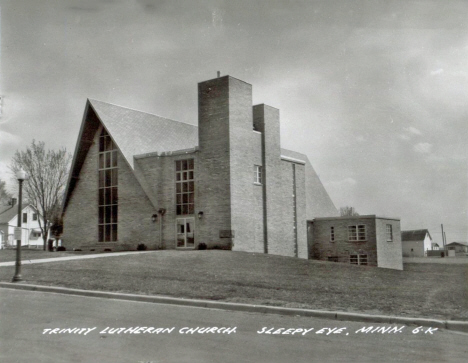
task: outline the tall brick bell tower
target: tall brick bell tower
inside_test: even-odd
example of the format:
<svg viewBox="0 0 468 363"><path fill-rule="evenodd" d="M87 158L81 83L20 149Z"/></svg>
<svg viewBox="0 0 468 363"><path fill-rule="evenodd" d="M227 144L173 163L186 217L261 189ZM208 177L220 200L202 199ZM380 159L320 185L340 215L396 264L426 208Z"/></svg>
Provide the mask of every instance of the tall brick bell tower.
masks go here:
<svg viewBox="0 0 468 363"><path fill-rule="evenodd" d="M282 180L280 138L280 121L279 110L273 107L264 104L260 104L253 107L254 128L262 133L262 152L263 178L263 196L264 230L264 252L276 254L281 250L280 245L285 243L283 229Z"/></svg>
<svg viewBox="0 0 468 363"><path fill-rule="evenodd" d="M255 151L251 141L253 133L252 86L247 83L229 76L225 76L199 83L198 87L199 107L199 172L197 184L198 188L198 209L203 211L203 217L198 224L198 231L199 241L204 242L210 247L217 245L225 247L232 246L233 250L244 250L256 243L254 250L263 251L263 240L255 240L255 218L251 215L256 208L252 188L254 159Z"/></svg>

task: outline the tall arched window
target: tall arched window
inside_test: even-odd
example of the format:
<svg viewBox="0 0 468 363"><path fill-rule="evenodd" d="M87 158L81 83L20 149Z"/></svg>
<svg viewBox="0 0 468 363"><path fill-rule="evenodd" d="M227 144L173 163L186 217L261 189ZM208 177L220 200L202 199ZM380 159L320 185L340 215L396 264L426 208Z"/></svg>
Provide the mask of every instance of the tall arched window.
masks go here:
<svg viewBox="0 0 468 363"><path fill-rule="evenodd" d="M99 190L99 207L98 228L99 238L99 242L118 241L117 227L118 211L118 179L117 156L117 150L111 138L105 129L103 129L99 139L99 164L98 168Z"/></svg>

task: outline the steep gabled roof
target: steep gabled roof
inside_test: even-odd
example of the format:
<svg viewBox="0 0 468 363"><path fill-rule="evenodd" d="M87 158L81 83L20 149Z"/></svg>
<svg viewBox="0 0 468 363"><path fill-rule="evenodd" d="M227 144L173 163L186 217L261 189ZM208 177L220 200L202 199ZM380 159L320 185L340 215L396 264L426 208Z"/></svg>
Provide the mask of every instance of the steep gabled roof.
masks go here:
<svg viewBox="0 0 468 363"><path fill-rule="evenodd" d="M306 218L309 220L319 217L330 217L339 216L339 213L324 187L318 175L315 171L306 155L301 153L281 148L281 155L290 158L293 160L303 161L305 164L306 192Z"/></svg>
<svg viewBox="0 0 468 363"><path fill-rule="evenodd" d="M64 199L64 210L65 210L80 174L81 169L96 132L102 124L116 144L130 167L134 170L134 160L133 156L148 153L173 151L192 148L198 145L198 126L176 121L147 113L95 100L88 99L86 105L73 159Z"/></svg>
<svg viewBox="0 0 468 363"><path fill-rule="evenodd" d="M95 113L113 139L131 167L134 168L133 156L148 153L173 151L192 148L198 145L198 127L194 125L172 120L151 114L122 107L94 100L88 100Z"/></svg>
<svg viewBox="0 0 468 363"><path fill-rule="evenodd" d="M141 174L135 171L134 157L140 155L192 149L198 146L198 126L172 120L151 114L95 100L88 99L85 110L72 163L71 170L65 193L63 211L65 210L71 195L79 178L81 169L95 135L101 124L107 131L124 157L144 191L147 192L146 182ZM306 189L307 207L306 214L308 219L327 216L337 216L338 212L332 202L306 155L281 148L281 155L304 162L306 171Z"/></svg>
<svg viewBox="0 0 468 363"><path fill-rule="evenodd" d="M427 233L432 241L432 237L427 229L421 229L419 230L411 230L403 231L401 232L401 236L402 242L409 241L423 241L425 238Z"/></svg>

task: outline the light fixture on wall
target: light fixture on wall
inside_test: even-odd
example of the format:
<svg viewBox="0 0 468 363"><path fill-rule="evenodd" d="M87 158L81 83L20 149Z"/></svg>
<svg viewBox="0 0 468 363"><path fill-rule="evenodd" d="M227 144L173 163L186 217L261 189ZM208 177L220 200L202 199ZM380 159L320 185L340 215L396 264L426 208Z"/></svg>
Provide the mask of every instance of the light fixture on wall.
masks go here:
<svg viewBox="0 0 468 363"><path fill-rule="evenodd" d="M204 214L204 212L203 211L199 211L198 214L198 218L201 219L202 219L202 218Z"/></svg>
<svg viewBox="0 0 468 363"><path fill-rule="evenodd" d="M152 221L154 224L157 220L157 214L153 214L152 217Z"/></svg>

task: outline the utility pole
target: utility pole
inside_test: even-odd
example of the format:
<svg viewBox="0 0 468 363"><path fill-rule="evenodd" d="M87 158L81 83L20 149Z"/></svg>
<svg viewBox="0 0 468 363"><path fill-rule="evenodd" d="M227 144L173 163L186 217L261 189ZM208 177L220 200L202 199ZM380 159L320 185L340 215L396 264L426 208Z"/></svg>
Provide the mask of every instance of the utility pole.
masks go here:
<svg viewBox="0 0 468 363"><path fill-rule="evenodd" d="M446 234L444 230L443 235L444 239L445 253L448 254L448 251L446 245L447 247Z"/></svg>
<svg viewBox="0 0 468 363"><path fill-rule="evenodd" d="M444 253L444 258L446 255L445 239L444 237L445 235L443 228L443 224L441 224L441 228L442 232L441 234L442 238L442 241Z"/></svg>

